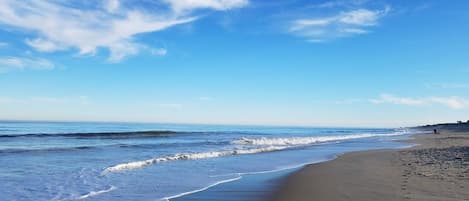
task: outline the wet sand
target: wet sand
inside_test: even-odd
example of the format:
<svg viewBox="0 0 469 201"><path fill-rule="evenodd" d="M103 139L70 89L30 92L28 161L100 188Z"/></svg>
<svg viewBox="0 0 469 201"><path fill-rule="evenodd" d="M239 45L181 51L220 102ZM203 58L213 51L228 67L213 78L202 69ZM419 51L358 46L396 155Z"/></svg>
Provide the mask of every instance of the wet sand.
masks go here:
<svg viewBox="0 0 469 201"><path fill-rule="evenodd" d="M436 200L452 201L469 200L469 130L467 126L448 129L438 127L440 134L424 134L416 135L410 142L420 145L406 149L382 150L347 153L334 160L322 163L309 165L302 169L290 175L280 183L278 188L271 195L267 196L267 201L325 201L348 200L366 201L409 200L423 200L427 201ZM434 127L425 127L426 130L432 131Z"/></svg>

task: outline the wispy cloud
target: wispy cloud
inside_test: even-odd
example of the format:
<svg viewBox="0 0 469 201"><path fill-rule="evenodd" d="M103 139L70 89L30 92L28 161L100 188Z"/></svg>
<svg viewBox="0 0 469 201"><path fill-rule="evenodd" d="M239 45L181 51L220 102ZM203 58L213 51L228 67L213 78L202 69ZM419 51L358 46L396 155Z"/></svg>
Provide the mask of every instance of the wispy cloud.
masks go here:
<svg viewBox="0 0 469 201"><path fill-rule="evenodd" d="M163 56L167 54L167 49L163 48L150 48L149 50L152 55Z"/></svg>
<svg viewBox="0 0 469 201"><path fill-rule="evenodd" d="M439 84L426 84L424 85L428 88L433 88L450 89L469 89L469 83L443 83Z"/></svg>
<svg viewBox="0 0 469 201"><path fill-rule="evenodd" d="M0 42L0 48L7 47L8 45L8 43L4 42Z"/></svg>
<svg viewBox="0 0 469 201"><path fill-rule="evenodd" d="M446 106L452 109L460 109L465 108L469 106L469 100L454 96L448 97L425 97L421 98L401 97L389 94L381 94L378 98L374 99L370 99L369 101L376 104L383 104L383 103L403 105L411 105L416 106L429 105L438 104Z"/></svg>
<svg viewBox="0 0 469 201"><path fill-rule="evenodd" d="M24 70L28 69L35 70L50 70L55 68L55 65L51 62L45 59L39 58L34 58L14 57L2 57L4 58L0 58L0 73L3 73L16 70Z"/></svg>
<svg viewBox="0 0 469 201"><path fill-rule="evenodd" d="M351 36L365 34L370 32L370 28L378 25L380 19L388 14L391 10L390 6L386 6L382 9L373 9L359 8L344 10L340 10L336 11L336 14L323 16L308 17L296 19L291 22L288 31L291 33L304 38L311 42L323 42L338 38ZM330 4L332 6L337 4Z"/></svg>
<svg viewBox="0 0 469 201"><path fill-rule="evenodd" d="M97 6L90 6L85 3L71 3L67 1L45 1L27 0L23 1L3 0L0 4L0 23L9 26L36 34L34 38L25 38L25 43L40 52L52 52L64 50L77 49L79 55L94 55L100 47L110 51L109 61L117 62L128 56L137 54L143 50L153 49L135 41L136 35L145 33L161 31L177 25L191 22L199 18L191 14L193 10L202 8L218 10L224 10L241 7L247 4L247 0L165 0L162 2L146 2L151 5L145 6L117 0L100 1ZM159 55L165 55L166 49L163 54L161 50Z"/></svg>
<svg viewBox="0 0 469 201"><path fill-rule="evenodd" d="M196 9L205 9L222 10L226 10L243 7L245 6L250 2L247 0L164 0L162 1L167 2L176 13L187 12Z"/></svg>
<svg viewBox="0 0 469 201"><path fill-rule="evenodd" d="M344 7L357 6L362 5L369 1L370 0L330 0L332 1L321 2L323 3L315 4L311 5L310 7L317 8L327 8Z"/></svg>

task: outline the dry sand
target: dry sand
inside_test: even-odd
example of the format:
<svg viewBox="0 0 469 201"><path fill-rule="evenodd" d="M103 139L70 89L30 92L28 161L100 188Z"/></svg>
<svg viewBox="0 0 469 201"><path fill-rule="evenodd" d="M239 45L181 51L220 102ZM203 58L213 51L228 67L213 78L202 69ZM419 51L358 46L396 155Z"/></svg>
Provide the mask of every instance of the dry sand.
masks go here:
<svg viewBox="0 0 469 201"><path fill-rule="evenodd" d="M268 201L327 201L346 200L369 201L406 200L438 201L469 200L469 131L448 131L440 131L440 135L430 134L417 135L411 142L421 145L407 149L369 151L344 154L336 159L328 162L309 165L285 179L278 190L268 197Z"/></svg>

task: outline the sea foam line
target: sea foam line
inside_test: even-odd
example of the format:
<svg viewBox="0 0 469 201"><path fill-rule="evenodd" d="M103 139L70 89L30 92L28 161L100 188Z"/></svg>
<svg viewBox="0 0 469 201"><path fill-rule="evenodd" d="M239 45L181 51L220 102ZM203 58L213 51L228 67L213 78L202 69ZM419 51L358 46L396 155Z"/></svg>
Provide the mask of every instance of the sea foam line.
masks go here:
<svg viewBox="0 0 469 201"><path fill-rule="evenodd" d="M78 200L86 199L91 197L98 196L98 195L110 192L118 188L114 186L112 186L109 188L104 190L96 191L92 191L86 194L79 197L78 196Z"/></svg>
<svg viewBox="0 0 469 201"><path fill-rule="evenodd" d="M219 177L223 177L236 175L241 176L246 175L250 175L263 174L272 173L294 169L298 168L303 167L310 164L319 163L327 160L318 160L318 161L302 163L300 164L288 166L281 168L270 170L259 171L249 172L230 173L226 174L224 174L214 175L208 176L212 178Z"/></svg>
<svg viewBox="0 0 469 201"><path fill-rule="evenodd" d="M205 187L195 190L182 193L175 195L162 198L161 200L165 200L168 201L171 199L177 198L191 194L207 190L208 189L216 186L222 184L232 182L238 180L242 178L242 176L238 176L238 177L230 179L219 181Z"/></svg>

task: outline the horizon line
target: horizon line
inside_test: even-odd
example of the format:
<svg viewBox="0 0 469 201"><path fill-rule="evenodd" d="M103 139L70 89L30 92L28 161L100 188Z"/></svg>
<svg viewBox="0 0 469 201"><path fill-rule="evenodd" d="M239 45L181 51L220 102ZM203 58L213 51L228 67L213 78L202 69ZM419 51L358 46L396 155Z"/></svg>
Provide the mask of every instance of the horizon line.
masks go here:
<svg viewBox="0 0 469 201"><path fill-rule="evenodd" d="M184 122L166 122L144 121L123 121L101 120L60 120L52 119L46 120L24 119L0 119L0 122L29 122L33 123L37 122L52 123L112 123L135 124L158 124L181 125L189 125L204 126L202 125L211 126L243 126L247 127L251 126L268 127L293 127L316 128L386 128L390 129L395 128L409 128L428 125L438 124L442 124L445 122L435 123L430 123L419 125L395 126L385 126L349 125L322 125L318 124L314 125L296 124L297 125L289 124L265 124L233 123L218 123Z"/></svg>

